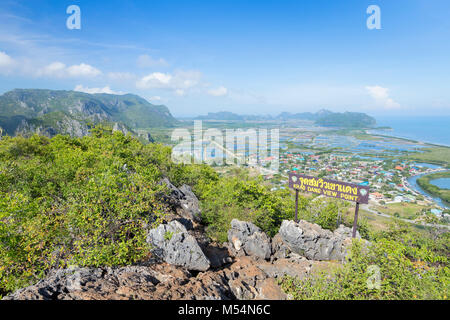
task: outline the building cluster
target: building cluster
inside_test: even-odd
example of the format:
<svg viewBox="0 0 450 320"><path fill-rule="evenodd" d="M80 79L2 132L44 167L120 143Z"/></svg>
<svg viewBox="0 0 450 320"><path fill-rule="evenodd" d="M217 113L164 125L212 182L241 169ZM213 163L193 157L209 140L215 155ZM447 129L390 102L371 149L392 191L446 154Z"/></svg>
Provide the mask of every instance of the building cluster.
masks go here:
<svg viewBox="0 0 450 320"><path fill-rule="evenodd" d="M400 202L414 202L425 205L429 205L434 203L431 199L415 191L408 183L409 177L425 173L430 173L437 170L409 161L402 161L394 159L382 159L351 154L318 153L297 151L289 151L280 154L280 175L269 175L265 178L272 181L275 185L274 189L286 187L288 172L294 171L300 174L315 176L363 185L369 186L371 191L370 196L371 202L381 205Z"/></svg>

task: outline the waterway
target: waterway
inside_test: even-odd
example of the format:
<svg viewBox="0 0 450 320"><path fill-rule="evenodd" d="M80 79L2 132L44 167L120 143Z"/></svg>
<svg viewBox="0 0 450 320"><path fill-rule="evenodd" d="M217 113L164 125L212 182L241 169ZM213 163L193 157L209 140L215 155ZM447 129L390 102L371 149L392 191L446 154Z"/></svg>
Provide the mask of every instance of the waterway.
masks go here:
<svg viewBox="0 0 450 320"><path fill-rule="evenodd" d="M442 189L450 189L450 178L437 178L439 179L430 180L430 183Z"/></svg>
<svg viewBox="0 0 450 320"><path fill-rule="evenodd" d="M450 205L446 203L441 199L440 198L430 194L421 188L417 183L417 179L426 174L421 174L419 175L413 176L407 179L408 182L411 187L418 192L423 195L427 197L431 198L440 206L444 208L450 208Z"/></svg>

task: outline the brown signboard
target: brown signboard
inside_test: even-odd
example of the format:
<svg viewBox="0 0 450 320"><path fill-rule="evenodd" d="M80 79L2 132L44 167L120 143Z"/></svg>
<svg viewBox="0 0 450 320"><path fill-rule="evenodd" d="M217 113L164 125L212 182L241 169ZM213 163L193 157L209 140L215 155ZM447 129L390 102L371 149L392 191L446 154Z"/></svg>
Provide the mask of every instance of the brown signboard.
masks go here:
<svg viewBox="0 0 450 320"><path fill-rule="evenodd" d="M354 202L361 204L368 204L369 198L369 187L327 179L297 174L291 172L289 175L289 187L298 191L312 193Z"/></svg>

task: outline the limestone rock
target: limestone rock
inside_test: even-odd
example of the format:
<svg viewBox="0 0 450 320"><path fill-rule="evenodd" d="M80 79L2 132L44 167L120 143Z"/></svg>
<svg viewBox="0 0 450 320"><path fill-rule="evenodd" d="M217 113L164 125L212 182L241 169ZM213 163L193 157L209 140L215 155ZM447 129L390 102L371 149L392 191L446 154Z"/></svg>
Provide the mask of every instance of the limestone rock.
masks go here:
<svg viewBox="0 0 450 320"><path fill-rule="evenodd" d="M182 224L175 220L167 224L161 224L156 228L149 231L146 241L153 246L153 253L166 262L178 266L182 266L189 270L205 271L210 267L210 263L201 249L194 237L190 235Z"/></svg>
<svg viewBox="0 0 450 320"><path fill-rule="evenodd" d="M334 232L334 234L345 239L346 238L352 238L352 229L341 224ZM360 239L361 237L358 231L356 231L356 238Z"/></svg>
<svg viewBox="0 0 450 320"><path fill-rule="evenodd" d="M311 269L312 263L306 259L302 261L298 261L294 259L285 259L287 258L277 260L272 263L264 263L256 265L267 274L271 278L281 278L285 276L289 276L298 278L302 279L309 273Z"/></svg>
<svg viewBox="0 0 450 320"><path fill-rule="evenodd" d="M19 290L5 297L4 300L170 300L218 300L222 299L226 300L234 298L229 286L225 283L220 275L215 273L203 273L195 277L181 268L164 263L147 266L130 266L118 268L83 268L51 270L46 278L31 286Z"/></svg>
<svg viewBox="0 0 450 320"><path fill-rule="evenodd" d="M282 238L278 232L272 239L271 246L272 244L272 259L280 259L287 258L289 255L291 251L288 246L284 243Z"/></svg>
<svg viewBox="0 0 450 320"><path fill-rule="evenodd" d="M284 242L292 251L309 259L314 260L342 260L345 255L343 248L343 242L344 238L328 230L322 229L319 225L310 223L301 219L298 223L293 221L283 220L279 233Z"/></svg>
<svg viewBox="0 0 450 320"><path fill-rule="evenodd" d="M178 190L183 193L184 197L180 200L181 214L184 217L198 223L201 222L201 211L199 207L199 201L195 194L192 191L191 187L187 185L182 185Z"/></svg>
<svg viewBox="0 0 450 320"><path fill-rule="evenodd" d="M201 212L198 199L192 191L191 187L187 185L183 185L179 188L175 187L166 177L160 183L166 186L169 190L169 194L166 200L181 217L187 219L191 220L192 222L201 223Z"/></svg>
<svg viewBox="0 0 450 320"><path fill-rule="evenodd" d="M211 269L212 268L218 268L228 264L232 262L233 261L229 254L229 253L228 249L210 245L209 245L204 248L203 247L203 251L210 262Z"/></svg>
<svg viewBox="0 0 450 320"><path fill-rule="evenodd" d="M251 222L240 221L234 218L231 223L231 228L228 232L228 240L232 245L237 252L242 251L245 255L254 256L263 259L269 259L271 255L271 247L270 240L267 235L263 232Z"/></svg>

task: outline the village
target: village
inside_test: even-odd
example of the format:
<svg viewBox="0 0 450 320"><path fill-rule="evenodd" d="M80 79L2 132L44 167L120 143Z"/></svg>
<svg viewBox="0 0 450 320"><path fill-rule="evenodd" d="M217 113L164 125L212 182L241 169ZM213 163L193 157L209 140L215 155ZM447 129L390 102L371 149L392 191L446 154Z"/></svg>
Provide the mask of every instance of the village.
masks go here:
<svg viewBox="0 0 450 320"><path fill-rule="evenodd" d="M355 154L343 154L328 152L286 151L280 153L279 173L275 173L268 171L262 172L264 179L273 185L272 190L288 188L288 175L291 171L302 174L357 184L370 187L369 205L364 208L370 212L383 215L386 210L380 211L381 207L385 209L398 205L422 209L415 214L415 218L427 213L431 213L437 217L445 220L449 219L448 209L436 203L435 199L418 191L409 184L408 179L417 176L445 170L440 167L408 160L388 159L383 159ZM274 160L269 157L259 162L263 169L265 164ZM395 217L401 217L401 214L394 212Z"/></svg>

